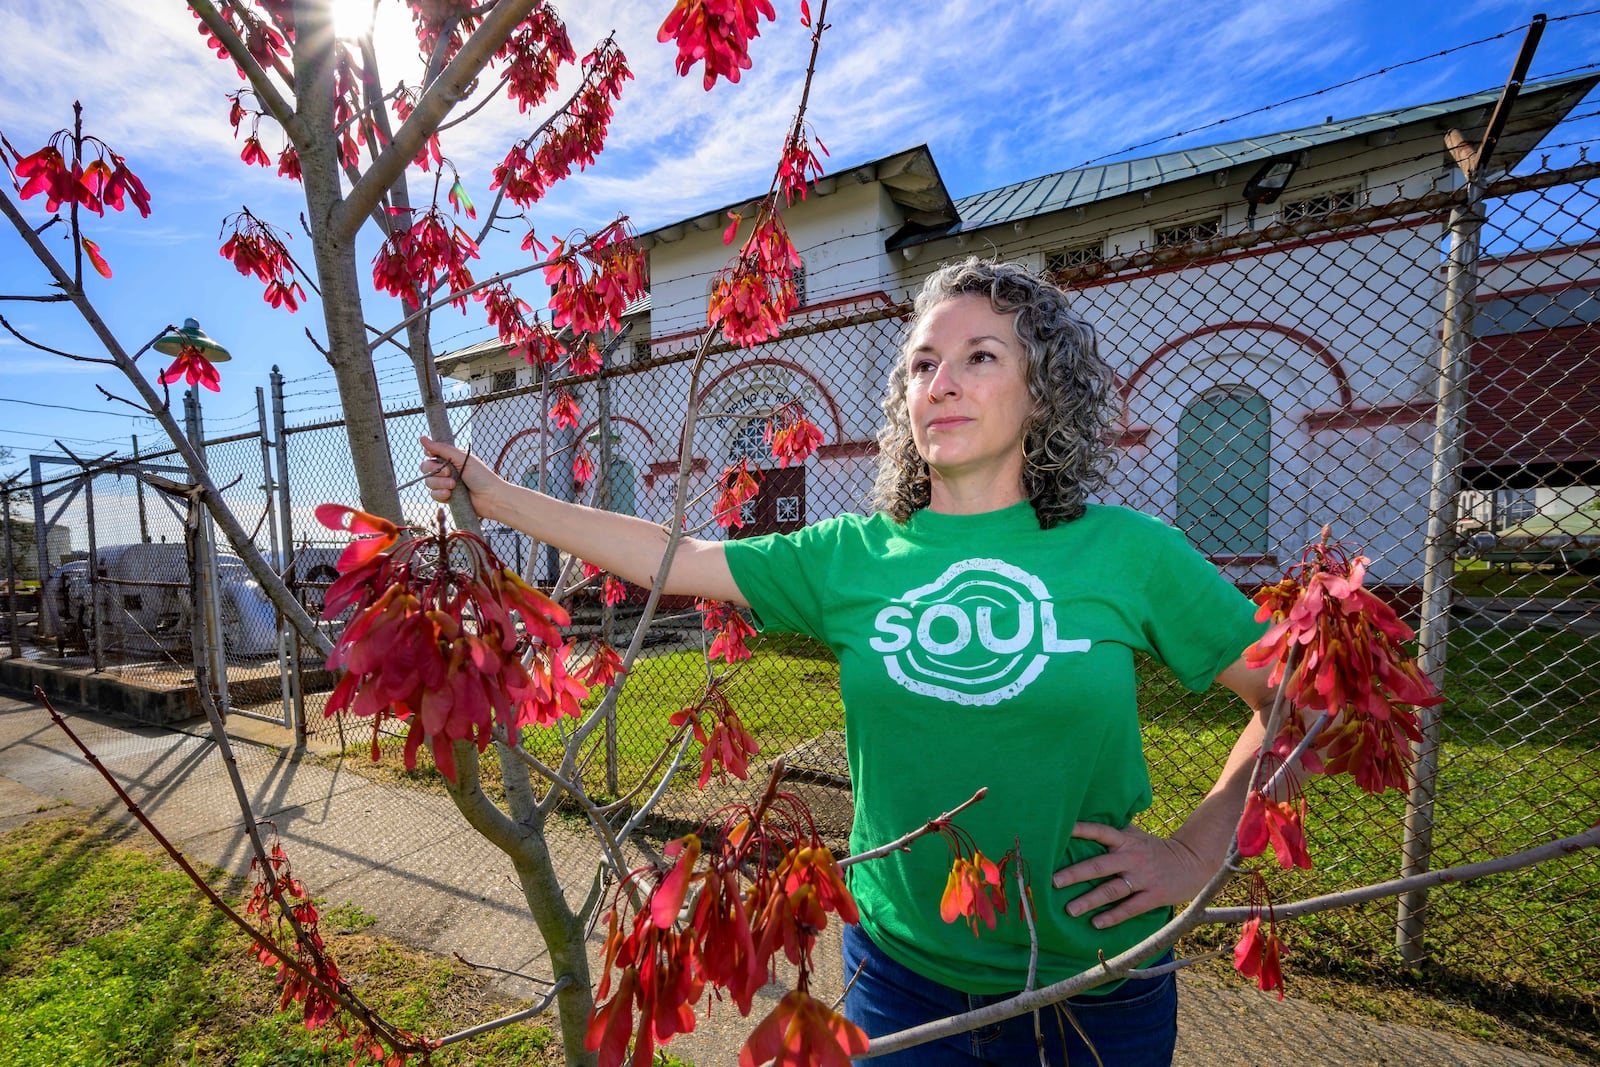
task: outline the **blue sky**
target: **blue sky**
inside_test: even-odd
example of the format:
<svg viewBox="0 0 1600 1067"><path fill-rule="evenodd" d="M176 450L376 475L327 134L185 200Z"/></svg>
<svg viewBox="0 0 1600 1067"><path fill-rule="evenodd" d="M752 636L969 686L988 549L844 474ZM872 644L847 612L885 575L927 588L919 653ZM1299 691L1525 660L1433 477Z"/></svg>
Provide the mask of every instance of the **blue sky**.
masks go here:
<svg viewBox="0 0 1600 1067"><path fill-rule="evenodd" d="M1509 0L1302 0L1295 4L1234 0L1034 0L1027 2L833 0L809 115L834 168L928 142L948 188L956 197L1116 155L1144 155L1497 88L1504 83L1531 13L1578 16L1549 25L1532 69L1535 78L1591 69L1600 61L1600 15L1587 4L1545 5ZM224 367L223 394L205 396L208 430L215 435L254 427L254 391L277 363L291 381L293 420L330 414L332 380L303 332L324 333L315 300L291 316L262 302L260 283L239 276L218 254L220 220L241 207L295 233L303 206L298 187L239 161L223 93L238 86L231 66L211 56L183 4L119 0L71 6L71 22L46 0L7 0L0 12L0 132L26 153L71 121L71 102L83 100L86 128L122 153L152 192L153 215L88 216L87 234L100 243L117 274L88 282L92 298L123 341L135 349L166 323L193 316L236 357ZM558 1L580 54L614 28L636 76L620 101L608 148L595 168L560 185L531 216L541 237L597 227L625 211L640 231L762 191L766 186L799 91L808 45L795 0L774 0L780 22L766 26L753 49L754 71L709 93L673 73L674 48L654 41L669 0ZM0 335L0 444L15 453L7 471L57 438L81 454L161 445L155 424L100 396L95 384L126 394L128 387L101 367L68 363ZM534 121L511 108L489 111L446 137L444 146L481 206L488 202L489 168ZM68 305L2 302L0 313L34 340L97 356L94 340ZM43 273L8 226L0 235L0 295L46 292ZM402 45L407 23L399 0L383 0L378 38L386 85L415 76ZM489 336L475 311L436 315L433 339L441 351ZM479 276L526 262L512 238L487 247ZM404 361L385 356L378 367L388 395L401 400L411 380ZM385 328L400 317L397 302L376 296L367 302L369 322ZM282 135L264 126L263 142L275 156ZM31 219L43 221L42 197L24 205ZM310 256L302 236L290 250Z"/></svg>

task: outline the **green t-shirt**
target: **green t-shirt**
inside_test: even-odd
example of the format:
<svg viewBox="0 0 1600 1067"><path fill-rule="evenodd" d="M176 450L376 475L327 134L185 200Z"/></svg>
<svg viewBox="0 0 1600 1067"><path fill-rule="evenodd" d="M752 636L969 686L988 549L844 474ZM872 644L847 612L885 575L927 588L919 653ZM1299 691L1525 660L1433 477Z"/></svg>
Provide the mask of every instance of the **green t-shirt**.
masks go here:
<svg viewBox="0 0 1600 1067"><path fill-rule="evenodd" d="M985 855L996 861L1019 841L1030 871L1040 943L1039 985L1061 980L1141 940L1170 917L1163 908L1099 932L1063 905L1090 885L1054 890L1052 872L1104 850L1070 834L1080 819L1124 827L1152 801L1137 715L1134 651L1152 653L1189 689L1201 691L1261 633L1252 605L1171 527L1129 509L1091 505L1084 517L1041 531L1029 502L993 512L958 516L919 510L902 526L887 516L842 515L793 533L726 542L730 572L765 629L813 635L838 656L856 815L850 845L856 853L901 836L988 786L988 797L957 818ZM930 834L902 852L851 867L850 880L867 934L890 956L925 977L973 994L1020 990L1026 979L1030 941L1008 873L1008 908L993 931L940 920L939 904L951 863L945 839Z"/></svg>

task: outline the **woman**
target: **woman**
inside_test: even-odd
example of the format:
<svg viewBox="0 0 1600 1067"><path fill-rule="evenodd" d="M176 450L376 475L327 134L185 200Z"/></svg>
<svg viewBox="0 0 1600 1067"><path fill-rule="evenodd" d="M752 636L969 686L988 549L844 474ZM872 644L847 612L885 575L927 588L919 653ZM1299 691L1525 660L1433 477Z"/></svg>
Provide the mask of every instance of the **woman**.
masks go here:
<svg viewBox="0 0 1600 1067"><path fill-rule="evenodd" d="M679 546L663 590L749 605L765 629L811 633L838 655L856 814L851 844L856 852L895 838L987 786L988 797L960 817L977 848L994 860L1016 847L1030 871L1055 871L1049 886L1030 878L1040 948L1037 985L1069 977L1143 939L1204 884L1229 849L1269 700L1266 671L1245 668L1239 654L1260 632L1252 606L1171 528L1139 513L1085 502L1105 481L1113 382L1090 327L1071 314L1065 293L1018 267L969 259L931 274L916 301L913 329L889 380L874 516L843 515L790 534L721 542L686 539ZM946 844L932 836L899 853L850 869L862 925L845 930L846 1014L873 1037L968 1010L1021 990L1027 978L1031 938L1015 901L993 931L940 921L938 903L951 864ZM1154 837L1130 823L1152 801L1135 708L1134 651L1152 653L1192 690L1220 681L1255 709L1211 792L1170 838ZM509 484L472 459L462 475L478 510L639 584L653 580L667 537L657 524L555 501ZM1171 974L1093 991L1069 1002L1075 1019L1106 1064L1170 1064L1176 1033L1176 990ZM1037 1062L1032 1020L1025 1017L872 1062L928 1065ZM1094 1062L1073 1027L1045 1026L1050 1062ZM464 462L462 452L424 440L430 471ZM446 469L426 479L436 499L445 500L456 482Z"/></svg>

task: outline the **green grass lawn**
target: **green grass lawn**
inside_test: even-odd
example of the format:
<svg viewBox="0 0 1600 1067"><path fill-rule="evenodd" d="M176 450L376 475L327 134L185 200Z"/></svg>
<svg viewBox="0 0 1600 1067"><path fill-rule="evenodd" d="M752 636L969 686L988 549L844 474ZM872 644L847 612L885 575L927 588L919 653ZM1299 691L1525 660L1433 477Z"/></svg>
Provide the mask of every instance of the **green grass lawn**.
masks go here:
<svg viewBox="0 0 1600 1067"><path fill-rule="evenodd" d="M0 836L0 1063L8 1067L121 1067L125 1065L251 1067L345 1065L352 1049L326 1030L306 1032L294 1010L279 1014L273 978L246 951L246 938L203 899L163 855L108 842L105 829L81 817L33 823ZM439 1036L516 1008L487 993L467 968L358 932L371 921L347 906L328 910L322 925L331 953L365 999L393 1022L416 1032ZM529 1067L560 1062L559 1044L544 1025L523 1022L440 1052L433 1063L490 1067ZM242 886L219 875L214 885L237 898Z"/></svg>
<svg viewBox="0 0 1600 1067"><path fill-rule="evenodd" d="M1572 598L1600 598L1600 575L1582 574L1572 570L1534 567L1526 564L1494 565L1478 560L1466 560L1457 564L1454 579L1454 590L1457 597L1487 597L1516 599L1539 598L1563 599Z"/></svg>
<svg viewBox="0 0 1600 1067"><path fill-rule="evenodd" d="M1505 1040L1504 1027L1523 1027L1583 1056L1600 1058L1600 963L1591 947L1600 927L1600 856L1591 853L1430 894L1426 940L1432 962L1422 973L1405 974L1394 951L1396 903L1390 900L1297 920L1286 929L1291 952L1285 972L1300 972L1392 989L1398 997L1424 993L1437 1005L1455 1003L1476 1009L1462 1029ZM1550 630L1511 633L1458 631L1452 636L1437 795L1434 868L1476 861L1586 829L1600 816L1600 642ZM1316 868L1309 872L1267 871L1275 899L1290 900L1400 876L1405 797L1393 792L1372 798L1344 778L1311 782L1307 843ZM1157 802L1145 819L1152 830L1175 824L1202 796L1233 738L1238 717L1226 695L1208 694L1187 712L1154 710L1176 704L1162 683L1151 682L1145 695L1147 747ZM1192 937L1192 947L1222 946L1229 933L1217 930ZM1239 884L1230 891L1235 903L1244 903Z"/></svg>

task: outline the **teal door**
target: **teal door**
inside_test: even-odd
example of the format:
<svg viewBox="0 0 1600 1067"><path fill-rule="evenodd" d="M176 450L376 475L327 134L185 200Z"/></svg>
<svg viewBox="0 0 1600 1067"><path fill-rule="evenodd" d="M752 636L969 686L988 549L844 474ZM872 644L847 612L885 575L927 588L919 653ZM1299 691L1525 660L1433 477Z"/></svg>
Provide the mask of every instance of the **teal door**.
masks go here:
<svg viewBox="0 0 1600 1067"><path fill-rule="evenodd" d="M1247 388L1225 388L1210 390L1185 408L1179 423L1176 505L1176 522L1199 550L1210 556L1259 555L1267 554L1270 483L1270 409L1265 399Z"/></svg>

